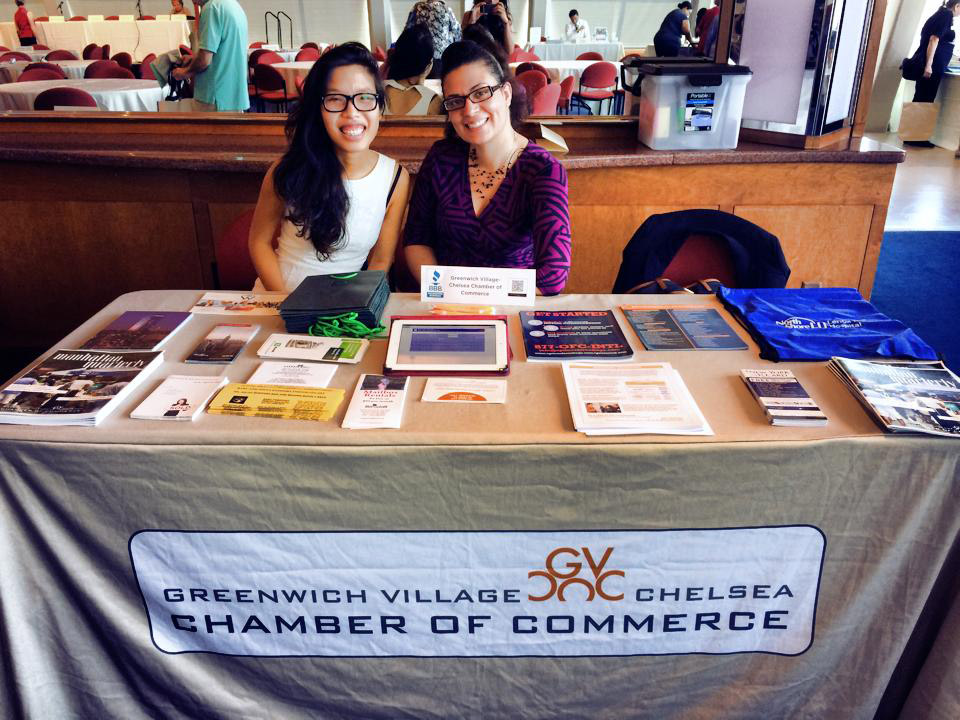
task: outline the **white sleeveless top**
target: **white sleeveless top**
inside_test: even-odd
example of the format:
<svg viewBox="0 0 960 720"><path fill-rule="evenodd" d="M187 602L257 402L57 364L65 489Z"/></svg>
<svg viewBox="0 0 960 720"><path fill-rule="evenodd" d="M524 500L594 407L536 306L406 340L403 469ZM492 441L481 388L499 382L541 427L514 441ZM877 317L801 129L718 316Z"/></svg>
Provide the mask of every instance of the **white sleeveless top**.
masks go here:
<svg viewBox="0 0 960 720"><path fill-rule="evenodd" d="M386 210L387 198L397 169L397 161L378 153L377 163L372 171L363 178L352 180L344 178L344 184L349 203L349 207L345 222L345 235L340 247L325 261L319 261L314 247L308 237L297 237L298 228L288 219L282 221L277 253L281 272L287 292L294 290L307 276L357 271L361 269L379 236ZM265 291L259 277L253 290Z"/></svg>
<svg viewBox="0 0 960 720"><path fill-rule="evenodd" d="M405 115L427 115L430 104L437 93L423 85L404 85L395 80L389 79L384 80L384 85L405 92L416 90L420 96L419 100ZM388 108L386 114L392 114Z"/></svg>

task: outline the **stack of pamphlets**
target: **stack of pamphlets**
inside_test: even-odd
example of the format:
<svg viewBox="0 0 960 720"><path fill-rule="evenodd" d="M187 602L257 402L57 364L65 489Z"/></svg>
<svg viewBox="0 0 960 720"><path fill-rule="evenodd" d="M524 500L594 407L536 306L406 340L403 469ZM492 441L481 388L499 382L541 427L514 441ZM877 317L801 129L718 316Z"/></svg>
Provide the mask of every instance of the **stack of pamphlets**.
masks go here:
<svg viewBox="0 0 960 720"><path fill-rule="evenodd" d="M633 357L633 353L611 310L585 310L581 311L524 311L519 313L523 332L527 361L598 360L627 361Z"/></svg>
<svg viewBox="0 0 960 720"><path fill-rule="evenodd" d="M834 356L865 358L902 358L926 360L937 360L936 351L903 324L882 314L853 288L781 288L735 289L720 287L718 297L725 306L750 333L760 347L762 358L777 361L827 360Z"/></svg>
<svg viewBox="0 0 960 720"><path fill-rule="evenodd" d="M259 294L240 292L207 292L190 309L190 313L248 316L277 315L280 304L287 296L283 294Z"/></svg>
<svg viewBox="0 0 960 720"><path fill-rule="evenodd" d="M715 308L689 306L665 307L650 307L627 305L620 306L626 318L647 350L742 350L748 348Z"/></svg>
<svg viewBox="0 0 960 720"><path fill-rule="evenodd" d="M781 426L821 426L827 424L827 418L817 404L809 395L789 369L741 369L741 376L751 393L763 409L771 424Z"/></svg>
<svg viewBox="0 0 960 720"><path fill-rule="evenodd" d="M577 363L563 363L562 369L575 429L588 435L660 434L685 435L714 435L712 430L690 394L679 374L667 363L635 363L619 365L601 365Z"/></svg>
<svg viewBox="0 0 960 720"><path fill-rule="evenodd" d="M275 333L270 336L259 349L257 353L259 357L267 359L279 359L302 360L317 362L334 362L356 364L361 360L369 345L369 341L364 339L325 337L318 337Z"/></svg>
<svg viewBox="0 0 960 720"><path fill-rule="evenodd" d="M236 359L246 345L258 333L259 327L248 324L217 324L207 335L186 359L186 363L215 364L230 364Z"/></svg>
<svg viewBox="0 0 960 720"><path fill-rule="evenodd" d="M377 327L390 294L386 274L382 271L362 271L353 273L308 276L278 307L288 333L306 333L318 318L337 318L354 313L358 322L371 329Z"/></svg>
<svg viewBox="0 0 960 720"><path fill-rule="evenodd" d="M406 376L387 377L383 375L361 374L341 426L348 429L400 428L402 419L408 381Z"/></svg>
<svg viewBox="0 0 960 720"><path fill-rule="evenodd" d="M0 422L19 424L54 425L97 425L145 380L154 369L163 362L163 354L159 352L113 352L75 349L58 349L0 390Z"/></svg>
<svg viewBox="0 0 960 720"><path fill-rule="evenodd" d="M191 317L189 312L156 311L127 311L83 344L80 349L123 351L157 351Z"/></svg>
<svg viewBox="0 0 960 720"><path fill-rule="evenodd" d="M215 376L169 375L129 416L135 419L193 421L200 415L214 392L228 382L225 377Z"/></svg>
<svg viewBox="0 0 960 720"><path fill-rule="evenodd" d="M890 432L912 432L955 437L960 436L960 379L940 362L874 362L838 357L833 357L828 365L856 396L876 422Z"/></svg>
<svg viewBox="0 0 960 720"><path fill-rule="evenodd" d="M328 386L337 369L337 365L331 364L307 362L263 361L248 380L246 384L316 387L320 388Z"/></svg>
<svg viewBox="0 0 960 720"><path fill-rule="evenodd" d="M220 390L209 405L207 412L212 414L235 415L249 417L262 417L278 419L292 419L325 421L330 419L336 411L344 397L344 391L340 389L232 383Z"/></svg>

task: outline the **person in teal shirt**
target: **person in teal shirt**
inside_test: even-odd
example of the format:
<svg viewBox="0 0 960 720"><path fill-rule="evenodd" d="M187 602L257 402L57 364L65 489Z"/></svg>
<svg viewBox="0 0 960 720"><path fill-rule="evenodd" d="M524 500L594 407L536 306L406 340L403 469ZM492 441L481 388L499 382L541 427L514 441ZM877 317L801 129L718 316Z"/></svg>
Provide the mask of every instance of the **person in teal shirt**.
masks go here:
<svg viewBox="0 0 960 720"><path fill-rule="evenodd" d="M199 108L221 111L244 111L250 106L247 85L247 17L237 0L193 0L199 11L199 39L197 52L188 64L173 71L174 78L180 80L194 78L194 99Z"/></svg>

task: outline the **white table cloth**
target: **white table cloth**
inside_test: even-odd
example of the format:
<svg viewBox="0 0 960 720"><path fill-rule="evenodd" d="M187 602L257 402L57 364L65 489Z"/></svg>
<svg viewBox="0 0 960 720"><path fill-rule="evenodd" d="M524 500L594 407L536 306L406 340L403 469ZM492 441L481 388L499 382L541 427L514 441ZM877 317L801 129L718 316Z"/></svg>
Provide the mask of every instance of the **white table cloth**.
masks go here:
<svg viewBox="0 0 960 720"><path fill-rule="evenodd" d="M34 100L43 91L57 87L72 87L82 89L93 96L101 110L120 111L156 111L158 102L164 99L164 90L151 80L103 79L69 79L12 83L0 86L0 110L33 110Z"/></svg>
<svg viewBox="0 0 960 720"><path fill-rule="evenodd" d="M16 49L20 46L19 38L16 31L16 27L13 22L7 21L9 22L0 22L0 45L12 49Z"/></svg>
<svg viewBox="0 0 960 720"><path fill-rule="evenodd" d="M271 50L270 48L248 48L248 57L254 51L258 49L267 49L280 55L286 63L294 62L297 55L300 51L300 48ZM326 45L317 43L319 44L321 53L326 46Z"/></svg>
<svg viewBox="0 0 960 720"><path fill-rule="evenodd" d="M11 47L11 51L23 53L29 56L33 62L42 61L51 50L35 50L31 48ZM0 52L0 54L5 54L5 52Z"/></svg>
<svg viewBox="0 0 960 720"><path fill-rule="evenodd" d="M77 79L83 79L86 67L96 61L92 60L72 60L70 61L51 61L62 69L68 78ZM20 61L20 62L0 64L0 84L16 82L19 77L22 73L31 63Z"/></svg>
<svg viewBox="0 0 960 720"><path fill-rule="evenodd" d="M624 47L622 43L616 42L607 42L601 43L593 42L571 43L567 42L557 43L550 42L546 43L531 43L528 49L535 54L542 60L574 60L581 54L585 52L599 52L605 60L614 61L620 60L624 54Z"/></svg>
<svg viewBox="0 0 960 720"><path fill-rule="evenodd" d="M138 62L151 53L158 55L177 48L180 44L189 45L190 24L184 19L171 20L101 21L85 21L58 23L36 22L38 42L54 49L67 49L81 56L84 47L92 43L99 45L109 44L111 55L121 52L130 53Z"/></svg>

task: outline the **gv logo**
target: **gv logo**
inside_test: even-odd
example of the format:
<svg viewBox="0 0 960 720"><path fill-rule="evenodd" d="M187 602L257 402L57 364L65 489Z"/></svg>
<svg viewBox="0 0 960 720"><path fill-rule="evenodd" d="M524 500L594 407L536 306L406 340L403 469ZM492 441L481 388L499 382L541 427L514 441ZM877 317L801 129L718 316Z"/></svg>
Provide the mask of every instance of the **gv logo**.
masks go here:
<svg viewBox="0 0 960 720"><path fill-rule="evenodd" d="M581 547L582 554L592 574L592 578L579 576L583 567L583 562L569 560L563 565L557 566L557 558L562 555L578 558L582 555L575 548L561 547L554 550L547 555L545 563L545 570L536 570L528 572L528 579L543 577L548 583L546 592L541 596L528 595L528 599L535 602L546 601L556 596L559 601L565 601L564 593L570 585L580 585L587 589L587 601L592 601L597 596L610 602L624 599L624 594L613 595L604 590L604 583L610 576L625 577L623 570L604 570L613 551L612 547L606 548L600 560L596 561L588 548Z"/></svg>

